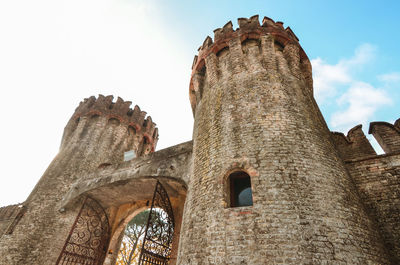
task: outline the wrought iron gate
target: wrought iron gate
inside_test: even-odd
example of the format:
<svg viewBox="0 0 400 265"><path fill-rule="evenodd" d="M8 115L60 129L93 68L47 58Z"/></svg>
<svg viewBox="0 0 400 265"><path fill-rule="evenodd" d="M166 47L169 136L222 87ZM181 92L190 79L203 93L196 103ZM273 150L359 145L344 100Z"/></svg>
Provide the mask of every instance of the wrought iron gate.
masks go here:
<svg viewBox="0 0 400 265"><path fill-rule="evenodd" d="M88 265L99 265L103 264L109 239L109 224L107 216L101 205L95 200L89 197L87 197L84 202L82 207L74 223L61 253L55 265L73 265L77 264Z"/></svg>
<svg viewBox="0 0 400 265"><path fill-rule="evenodd" d="M151 265L155 264L160 265L164 265L168 264L170 258L173 234L174 230L174 216L169 197L166 191L159 181L157 181L149 214L141 252L139 258L139 265Z"/></svg>

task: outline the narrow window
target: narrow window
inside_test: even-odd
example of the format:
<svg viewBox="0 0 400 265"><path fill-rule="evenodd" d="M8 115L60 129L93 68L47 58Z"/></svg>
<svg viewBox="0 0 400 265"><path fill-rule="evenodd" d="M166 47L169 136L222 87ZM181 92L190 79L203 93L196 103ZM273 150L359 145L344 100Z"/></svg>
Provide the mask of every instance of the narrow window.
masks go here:
<svg viewBox="0 0 400 265"><path fill-rule="evenodd" d="M252 206L253 204L252 196L251 183L250 177L246 172L240 171L236 171L229 175L230 191L230 207Z"/></svg>

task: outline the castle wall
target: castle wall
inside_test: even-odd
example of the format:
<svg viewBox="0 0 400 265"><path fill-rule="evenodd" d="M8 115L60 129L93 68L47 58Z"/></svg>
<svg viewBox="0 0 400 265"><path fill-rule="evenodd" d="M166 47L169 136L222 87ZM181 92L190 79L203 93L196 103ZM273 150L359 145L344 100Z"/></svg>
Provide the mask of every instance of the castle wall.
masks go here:
<svg viewBox="0 0 400 265"><path fill-rule="evenodd" d="M373 134L373 135L380 145L385 152L385 153L400 152L400 118L393 124L395 125L385 122L374 122L370 124L369 133Z"/></svg>
<svg viewBox="0 0 400 265"><path fill-rule="evenodd" d="M393 257L393 264L400 264L400 152L391 154L378 156L366 159L360 159L346 162L346 167L354 180L357 188L363 201L371 215L375 217L379 226L379 230L385 241L385 246L391 253Z"/></svg>
<svg viewBox="0 0 400 265"><path fill-rule="evenodd" d="M340 133L332 133L335 144L356 186L362 200L368 212L376 221L380 234L383 236L385 247L391 254L392 263L396 264L400 263L400 170L400 131L398 130L400 119L393 124L385 122L373 122L370 124L369 133L372 133L386 154L382 155L377 155L361 129L361 125L355 127L349 131L347 137Z"/></svg>
<svg viewBox="0 0 400 265"><path fill-rule="evenodd" d="M214 43L208 36L200 49L199 55L195 60L190 93L195 119L193 138L193 170L184 211L178 259L178 264L328 264L332 263L355 264L390 264L388 257L373 221L365 210L353 184L335 148L329 131L319 112L312 95L311 67L308 60L291 31L266 18L260 28L257 16L250 19L239 19L239 29L234 32L230 23L215 31ZM253 206L230 208L227 199L227 175L237 169L245 171L250 175L253 194Z"/></svg>
<svg viewBox="0 0 400 265"><path fill-rule="evenodd" d="M364 134L362 130L362 126L358 125L351 129L346 136L342 133L332 132L332 137L335 145L339 152L340 156L344 161L354 159L358 159L367 157L376 156L376 152L375 151L368 140Z"/></svg>

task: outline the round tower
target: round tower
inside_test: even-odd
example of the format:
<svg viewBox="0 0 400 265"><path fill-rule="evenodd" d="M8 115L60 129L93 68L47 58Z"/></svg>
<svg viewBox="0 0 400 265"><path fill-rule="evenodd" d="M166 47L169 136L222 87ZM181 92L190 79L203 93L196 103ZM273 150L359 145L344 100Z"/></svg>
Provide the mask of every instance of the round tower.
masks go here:
<svg viewBox="0 0 400 265"><path fill-rule="evenodd" d="M179 249L178 264L329 264L333 263L354 264L389 264L387 256L373 222L366 212L352 182L333 144L329 130L313 97L311 64L291 29L265 17L260 25L258 15L248 19L242 18L238 19L239 29L233 30L231 22L214 31L214 40L207 37L194 60L190 88L190 99L195 119L193 135L193 159L192 170L184 212Z"/></svg>
<svg viewBox="0 0 400 265"><path fill-rule="evenodd" d="M2 237L2 241L6 247L0 257L0 264L55 264L82 204L76 202L70 209L60 212L60 202L77 180L96 176L96 174L88 174L98 172L104 168L123 163L125 151L133 151L135 156L141 156L154 151L158 138L158 130L150 117L137 106L130 108L131 102L118 98L115 103L112 96L99 95L98 98L92 97L86 99L79 104L65 128L60 150L24 204L27 210L25 214L11 235Z"/></svg>

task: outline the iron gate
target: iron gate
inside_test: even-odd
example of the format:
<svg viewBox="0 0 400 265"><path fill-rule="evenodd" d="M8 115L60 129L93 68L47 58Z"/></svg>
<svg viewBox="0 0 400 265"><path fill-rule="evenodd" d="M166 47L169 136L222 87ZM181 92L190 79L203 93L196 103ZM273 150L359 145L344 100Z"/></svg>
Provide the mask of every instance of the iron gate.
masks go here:
<svg viewBox="0 0 400 265"><path fill-rule="evenodd" d="M109 239L109 224L107 216L101 205L95 200L89 197L87 197L84 202L82 207L75 221L68 237L61 253L55 265L73 265L77 264L88 265L99 265L103 264Z"/></svg>
<svg viewBox="0 0 400 265"><path fill-rule="evenodd" d="M159 181L157 181L151 205L150 213L149 214L141 251L139 258L139 265L151 265L155 264L160 265L164 265L168 264L170 258L173 234L174 230L174 216L169 197L166 191Z"/></svg>

